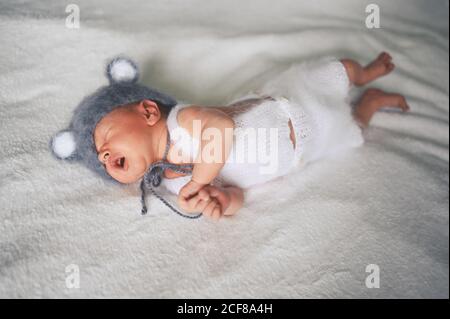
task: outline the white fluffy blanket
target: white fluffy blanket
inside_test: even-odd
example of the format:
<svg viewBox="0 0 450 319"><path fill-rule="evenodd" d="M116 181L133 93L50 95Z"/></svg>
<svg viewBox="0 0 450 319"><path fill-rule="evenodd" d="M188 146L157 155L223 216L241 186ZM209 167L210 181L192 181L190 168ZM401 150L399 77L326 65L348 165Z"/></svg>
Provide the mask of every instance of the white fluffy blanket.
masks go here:
<svg viewBox="0 0 450 319"><path fill-rule="evenodd" d="M276 298L335 297L352 298L449 297L449 70L448 1L377 1L381 9L381 29L369 29L364 25L366 0L331 1L249 0L206 1L202 0L98 1L77 0L81 16L80 29L65 28L65 2L1 0L0 8L0 297L178 297L185 298L272 297ZM172 94L177 98L202 104L221 103L260 84L293 62L316 56L335 55L367 62L383 50L391 51L397 66L395 73L378 81L376 87L406 94L412 109L407 115L389 112L378 113L366 135L365 146L332 159L315 163L307 169L248 192L245 208L235 217L216 223L203 219L192 222L170 213L156 198L149 198L151 215L141 217L137 185L114 187L107 185L84 168L55 160L49 153L47 145L51 135L68 124L72 111L81 98L106 82L103 72L105 61L118 54L126 54L140 62L144 82ZM366 288L366 267L369 263L378 265L380 272L380 288ZM73 288L75 271L67 265L77 265L79 272L79 288Z"/></svg>

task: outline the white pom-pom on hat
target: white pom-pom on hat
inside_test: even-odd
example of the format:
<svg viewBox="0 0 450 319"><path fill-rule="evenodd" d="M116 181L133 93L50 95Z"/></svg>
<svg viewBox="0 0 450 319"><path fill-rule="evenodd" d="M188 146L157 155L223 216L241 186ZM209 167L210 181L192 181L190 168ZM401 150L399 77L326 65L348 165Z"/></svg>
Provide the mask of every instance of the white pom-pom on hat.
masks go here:
<svg viewBox="0 0 450 319"><path fill-rule="evenodd" d="M109 79L111 83L129 82L132 83L137 81L139 74L137 66L133 61L127 58L121 57L117 57L108 64L106 72Z"/></svg>
<svg viewBox="0 0 450 319"><path fill-rule="evenodd" d="M65 159L69 157L74 153L76 149L76 145L74 136L73 132L69 131L62 131L58 133L57 133L52 140L52 149L54 153L57 157L61 159Z"/></svg>

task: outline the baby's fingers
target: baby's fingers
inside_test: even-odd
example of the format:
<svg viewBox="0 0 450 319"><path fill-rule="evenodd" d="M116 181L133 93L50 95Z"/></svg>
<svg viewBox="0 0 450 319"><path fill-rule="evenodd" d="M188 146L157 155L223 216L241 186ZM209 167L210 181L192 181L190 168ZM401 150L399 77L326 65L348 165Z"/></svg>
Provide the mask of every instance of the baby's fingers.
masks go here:
<svg viewBox="0 0 450 319"><path fill-rule="evenodd" d="M214 220L218 220L221 216L220 204L216 201L218 200L213 199L206 207L203 211L203 215L210 218Z"/></svg>
<svg viewBox="0 0 450 319"><path fill-rule="evenodd" d="M203 212L210 203L212 201L209 199L205 200L200 200L198 201L196 206L194 210L196 211L194 212Z"/></svg>
<svg viewBox="0 0 450 319"><path fill-rule="evenodd" d="M186 199L181 196L179 196L179 204L182 209L188 212L200 212L203 210L198 208L203 207L203 202L208 202L210 197L208 192L204 190L200 190L197 195L194 196L189 199Z"/></svg>
<svg viewBox="0 0 450 319"><path fill-rule="evenodd" d="M213 210L212 215L212 219L216 221L219 220L222 215L220 205L218 204Z"/></svg>
<svg viewBox="0 0 450 319"><path fill-rule="evenodd" d="M198 196L200 200L207 201L210 199L210 195L208 191L204 189L202 189L198 192Z"/></svg>

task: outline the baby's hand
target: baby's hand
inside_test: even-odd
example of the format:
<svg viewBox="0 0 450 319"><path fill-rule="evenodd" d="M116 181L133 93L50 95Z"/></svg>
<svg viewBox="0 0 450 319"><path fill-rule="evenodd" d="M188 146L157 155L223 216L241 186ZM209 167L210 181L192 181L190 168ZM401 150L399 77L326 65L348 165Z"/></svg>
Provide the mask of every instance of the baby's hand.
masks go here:
<svg viewBox="0 0 450 319"><path fill-rule="evenodd" d="M217 201L212 199L207 189L204 189L207 185L196 182L192 180L184 186L180 191L178 198L178 205L184 212L189 213L207 213L204 215L218 215L218 219L221 215L220 208Z"/></svg>
<svg viewBox="0 0 450 319"><path fill-rule="evenodd" d="M205 184L198 183L192 180L190 180L186 185L182 187L179 193L178 199L180 206L185 205L187 200L193 197L198 194L199 191L207 185Z"/></svg>
<svg viewBox="0 0 450 319"><path fill-rule="evenodd" d="M221 217L229 205L230 199L227 193L219 188L209 185L202 185L192 181L183 187L179 194L178 201L180 208L184 211L189 213L200 212L205 216L217 220Z"/></svg>

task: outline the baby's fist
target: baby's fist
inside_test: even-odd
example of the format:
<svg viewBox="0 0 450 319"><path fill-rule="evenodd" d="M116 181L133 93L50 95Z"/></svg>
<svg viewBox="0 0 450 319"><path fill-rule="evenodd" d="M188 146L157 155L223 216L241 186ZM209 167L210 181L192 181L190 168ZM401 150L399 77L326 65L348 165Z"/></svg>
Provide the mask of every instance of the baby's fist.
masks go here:
<svg viewBox="0 0 450 319"><path fill-rule="evenodd" d="M222 212L221 207L219 203L216 199L210 198L210 200L202 211L203 216L210 218L215 221L219 220L222 215Z"/></svg>

